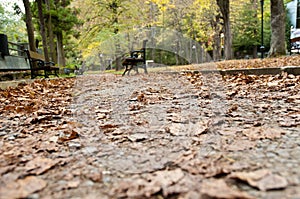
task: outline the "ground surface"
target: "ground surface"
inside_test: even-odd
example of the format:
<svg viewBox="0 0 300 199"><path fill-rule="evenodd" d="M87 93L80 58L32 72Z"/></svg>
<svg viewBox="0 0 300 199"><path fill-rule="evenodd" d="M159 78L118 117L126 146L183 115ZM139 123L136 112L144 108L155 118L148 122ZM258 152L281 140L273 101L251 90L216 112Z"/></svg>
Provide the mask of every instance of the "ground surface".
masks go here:
<svg viewBox="0 0 300 199"><path fill-rule="evenodd" d="M248 76L240 75L223 78L217 74L203 75L186 73L173 75L159 74L139 75L122 77L113 75L87 75L74 79L40 80L28 85L24 84L16 88L0 91L1 100L0 119L0 198L170 198L300 198L300 80L300 76L296 76L284 74L275 76Z"/></svg>

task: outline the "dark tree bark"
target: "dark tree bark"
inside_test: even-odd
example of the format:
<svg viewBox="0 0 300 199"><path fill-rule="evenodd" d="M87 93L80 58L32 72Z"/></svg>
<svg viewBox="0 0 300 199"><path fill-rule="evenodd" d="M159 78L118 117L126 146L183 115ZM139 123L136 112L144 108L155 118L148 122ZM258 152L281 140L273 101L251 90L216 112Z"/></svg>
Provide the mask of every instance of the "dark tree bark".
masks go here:
<svg viewBox="0 0 300 199"><path fill-rule="evenodd" d="M56 34L57 38L57 62L59 66L64 66L66 65L65 60L64 52L63 43L63 34L61 31Z"/></svg>
<svg viewBox="0 0 300 199"><path fill-rule="evenodd" d="M47 17L47 27L49 40L48 41L50 49L50 54L49 52L51 59L51 61L57 63L57 58L55 48L54 36L53 32L52 23L52 17L50 12L49 12L47 13L49 13ZM47 8L48 11L50 11L51 7L50 6L50 0L45 0Z"/></svg>
<svg viewBox="0 0 300 199"><path fill-rule="evenodd" d="M46 61L49 62L48 48L47 41L46 33L45 28L45 24L43 12L43 4L42 0L36 0L38 7L38 13L40 26L40 30L42 38L43 50L45 58Z"/></svg>
<svg viewBox="0 0 300 199"><path fill-rule="evenodd" d="M224 24L224 55L226 60L232 59L233 55L232 44L232 40L230 22L230 13L229 4L229 0L216 0L219 8L222 15L223 20Z"/></svg>
<svg viewBox="0 0 300 199"><path fill-rule="evenodd" d="M112 25L117 25L119 23L119 19L118 17L119 15L118 10L120 6L119 1L115 0L112 1L112 2L108 4L108 7L111 11L113 15ZM120 51L120 45L118 40L116 43L116 71L120 70L122 66L122 59ZM117 27L114 27L114 34L118 34L119 30Z"/></svg>
<svg viewBox="0 0 300 199"><path fill-rule="evenodd" d="M222 55L221 52L222 51L221 44L221 36L222 28L220 26L220 15L218 15L215 17L215 21L213 18L210 22L211 26L214 31L213 40L214 40L213 45L213 59L214 61L218 61L220 60Z"/></svg>
<svg viewBox="0 0 300 199"><path fill-rule="evenodd" d="M251 0L251 3L253 7L253 11L254 9L255 11L258 10L258 0ZM257 45L254 45L253 47L252 54L253 58L257 58L257 49L258 51ZM253 35L257 35L258 34L257 29L254 29L253 31ZM257 14L257 12L255 12L253 17L255 18L253 19L258 19ZM258 21L256 21L257 26L258 25Z"/></svg>
<svg viewBox="0 0 300 199"><path fill-rule="evenodd" d="M25 17L28 37L29 47L31 51L36 51L35 44L34 34L34 30L32 22L32 14L31 12L29 0L23 0L23 2L25 10Z"/></svg>
<svg viewBox="0 0 300 199"><path fill-rule="evenodd" d="M64 67L66 65L65 56L63 45L63 32L62 30L58 30L56 31L57 47L57 63L59 66L63 66ZM67 5L66 1L64 0L55 0L55 3L59 5L59 4L63 7L65 8Z"/></svg>
<svg viewBox="0 0 300 199"><path fill-rule="evenodd" d="M283 0L271 0L271 42L269 54L269 57L275 57L286 54L285 37L285 11L284 7Z"/></svg>

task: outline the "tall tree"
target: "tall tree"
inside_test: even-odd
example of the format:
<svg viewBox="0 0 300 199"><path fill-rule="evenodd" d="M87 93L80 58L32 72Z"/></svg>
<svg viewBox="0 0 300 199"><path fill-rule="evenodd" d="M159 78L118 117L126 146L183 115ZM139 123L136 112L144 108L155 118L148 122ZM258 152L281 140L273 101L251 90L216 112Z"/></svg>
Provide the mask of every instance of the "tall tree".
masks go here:
<svg viewBox="0 0 300 199"><path fill-rule="evenodd" d="M55 44L53 30L52 18L51 9L51 0L45 0L47 11L46 13L47 29L49 40L50 53L51 61L56 63L57 61L56 51L55 48Z"/></svg>
<svg viewBox="0 0 300 199"><path fill-rule="evenodd" d="M28 42L28 39L25 21L21 19L21 14L22 14L21 10L18 6L14 5L12 6L14 10L15 11L10 11L9 5L0 5L0 33L6 34L7 36L9 41Z"/></svg>
<svg viewBox="0 0 300 199"><path fill-rule="evenodd" d="M83 2L87 5L81 9L82 13L81 18L86 21L82 29L82 34L80 44L80 48L82 48L84 52L83 55L85 57L95 52L96 48L99 47L100 43L105 41L113 36L122 32L128 31L132 31L134 27L138 27L144 23L142 19L146 18L143 11L145 6L144 0L137 4L138 0L101 0L93 1L89 0ZM116 69L120 69L121 65L120 55L120 48L122 47L119 41L115 40L114 52L106 52L109 53L113 53L116 61L117 65ZM82 0L78 0L77 6L81 7ZM105 51L105 48L100 51Z"/></svg>
<svg viewBox="0 0 300 199"><path fill-rule="evenodd" d="M71 34L75 34L73 30L74 25L78 23L80 23L79 22L76 15L76 10L71 8L70 5L71 0L53 0L53 2L52 6L53 6L50 11L49 14L51 14L51 21L53 25L53 31L56 36L57 52L57 64L60 66L64 66L66 65L66 61L65 56L64 47L66 40L64 40L64 37Z"/></svg>
<svg viewBox="0 0 300 199"><path fill-rule="evenodd" d="M9 24L9 20L7 16L5 16L5 11L4 7L0 4L0 30L1 32L4 28L5 30L5 26L7 25L8 22Z"/></svg>
<svg viewBox="0 0 300 199"><path fill-rule="evenodd" d="M285 38L285 12L283 0L271 0L271 44L269 54L270 57L274 57L287 54L286 53Z"/></svg>
<svg viewBox="0 0 300 199"><path fill-rule="evenodd" d="M260 32L261 34L260 27L261 27L259 22L258 13L259 9L258 5L260 0L231 0L231 10L232 28L234 37L233 38L233 43L234 49L238 57L240 58L245 55L244 52L247 54L252 54L252 57L257 58L257 46L260 45ZM265 17L265 23L267 20L265 15ZM267 29L266 25L264 29Z"/></svg>
<svg viewBox="0 0 300 199"><path fill-rule="evenodd" d="M224 24L224 51L225 59L232 59L233 55L232 48L232 39L230 21L230 7L229 0L216 0L217 2L217 4L220 9L221 15L222 13L222 17Z"/></svg>
<svg viewBox="0 0 300 199"><path fill-rule="evenodd" d="M35 44L34 34L34 30L32 22L32 15L31 11L30 4L29 0L23 0L23 2L25 10L25 18L27 30L28 36L29 46L31 51L36 51Z"/></svg>
<svg viewBox="0 0 300 199"><path fill-rule="evenodd" d="M48 48L46 33L45 27L45 23L43 11L43 4L42 0L36 0L38 7L38 12L40 28L40 31L42 39L43 48L45 59L48 62L49 61Z"/></svg>

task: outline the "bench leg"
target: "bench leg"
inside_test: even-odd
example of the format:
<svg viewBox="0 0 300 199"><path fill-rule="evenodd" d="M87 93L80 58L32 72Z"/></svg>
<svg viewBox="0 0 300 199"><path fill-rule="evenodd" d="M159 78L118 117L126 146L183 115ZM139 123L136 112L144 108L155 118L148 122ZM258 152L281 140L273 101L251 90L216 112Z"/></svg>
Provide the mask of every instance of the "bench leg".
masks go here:
<svg viewBox="0 0 300 199"><path fill-rule="evenodd" d="M59 77L58 73L56 73L60 70L56 69L55 69L54 73L55 71L55 76Z"/></svg>
<svg viewBox="0 0 300 199"><path fill-rule="evenodd" d="M135 67L134 65L134 68L136 72L136 74L139 74L138 68L137 64Z"/></svg>
<svg viewBox="0 0 300 199"><path fill-rule="evenodd" d="M138 65L132 64L128 71L128 75L130 75L131 70L134 69L137 75L138 73L139 75L138 69Z"/></svg>
<svg viewBox="0 0 300 199"><path fill-rule="evenodd" d="M49 78L48 73L47 75L47 70L44 70L44 76L45 78Z"/></svg>
<svg viewBox="0 0 300 199"><path fill-rule="evenodd" d="M31 71L31 79L34 79L35 77L34 73L35 72Z"/></svg>
<svg viewBox="0 0 300 199"><path fill-rule="evenodd" d="M129 72L128 65L125 65L125 70L122 75L123 77L125 75L128 70Z"/></svg>
<svg viewBox="0 0 300 199"><path fill-rule="evenodd" d="M38 76L37 72L39 71L31 70L31 79L33 79L37 77Z"/></svg>
<svg viewBox="0 0 300 199"><path fill-rule="evenodd" d="M147 68L146 64L143 65L144 71L145 72L143 73L148 74Z"/></svg>

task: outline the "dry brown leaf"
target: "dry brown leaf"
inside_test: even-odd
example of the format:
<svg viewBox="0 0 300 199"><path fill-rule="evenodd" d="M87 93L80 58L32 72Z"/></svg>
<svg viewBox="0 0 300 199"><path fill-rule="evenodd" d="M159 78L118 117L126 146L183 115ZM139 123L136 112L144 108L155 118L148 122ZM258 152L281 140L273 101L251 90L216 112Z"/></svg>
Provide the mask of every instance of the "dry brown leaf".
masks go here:
<svg viewBox="0 0 300 199"><path fill-rule="evenodd" d="M34 193L43 189L47 186L47 182L37 177L33 176L27 176L26 178L17 180L16 182L12 182L7 184L8 185L2 186L0 188L0 194L1 198L27 198L30 194Z"/></svg>
<svg viewBox="0 0 300 199"><path fill-rule="evenodd" d="M269 170L263 169L251 172L240 172L232 173L229 177L229 178L238 179L242 181L246 182L250 185L259 189L260 190L265 191L275 189L282 189L286 187L287 187L288 183L286 179L278 175L274 174L272 174Z"/></svg>
<svg viewBox="0 0 300 199"><path fill-rule="evenodd" d="M158 171L154 173L147 178L150 183L151 181L151 184L158 184L163 187L169 186L176 183L185 176L182 170L180 169L174 169L176 170L166 171Z"/></svg>
<svg viewBox="0 0 300 199"><path fill-rule="evenodd" d="M224 147L225 150L230 151L241 151L253 148L256 146L256 141L244 140L240 139L236 139L234 140L233 141L233 142L225 144Z"/></svg>
<svg viewBox="0 0 300 199"><path fill-rule="evenodd" d="M149 139L149 137L146 133L146 132L144 133L135 133L127 136L128 139L132 142L139 142L144 141L148 139Z"/></svg>
<svg viewBox="0 0 300 199"><path fill-rule="evenodd" d="M58 139L58 143L60 143L68 141L75 139L79 137L79 134L74 130L65 130L60 136Z"/></svg>
<svg viewBox="0 0 300 199"><path fill-rule="evenodd" d="M205 181L202 183L201 189L201 193L203 197L215 198L230 199L249 199L254 198L246 193L238 190L232 189L234 188L229 187L223 179L214 180L216 179L213 180Z"/></svg>
<svg viewBox="0 0 300 199"><path fill-rule="evenodd" d="M36 157L36 158L28 162L25 166L25 168L28 173L33 174L39 175L46 172L60 162L58 161L60 160L53 160L48 158Z"/></svg>
<svg viewBox="0 0 300 199"><path fill-rule="evenodd" d="M68 189L77 188L79 185L81 181L79 180L75 180L73 181L69 181L66 186L65 188Z"/></svg>
<svg viewBox="0 0 300 199"><path fill-rule="evenodd" d="M123 195L124 197L137 198L149 197L161 191L162 190L164 194L165 189L169 188L168 187L177 183L184 177L184 172L180 169L175 169L177 170L166 171L168 170L162 171L158 171L152 174L145 174L144 177L145 179L138 178L134 179L127 180L117 184L116 186L117 188L112 192L114 193L118 193ZM165 194L167 194L166 190ZM165 197L168 195L164 195Z"/></svg>
<svg viewBox="0 0 300 199"><path fill-rule="evenodd" d="M190 173L195 175L200 174L207 178L222 174L227 174L231 172L231 162L227 159L223 158L223 156L219 156L217 157L212 157L201 159L192 159L188 161L183 162L179 164L182 169Z"/></svg>
<svg viewBox="0 0 300 199"><path fill-rule="evenodd" d="M288 185L288 183L286 179L281 176L274 174L270 174L262 178L258 183L257 181L257 186L260 190L264 191L278 189L283 189L287 187Z"/></svg>
<svg viewBox="0 0 300 199"><path fill-rule="evenodd" d="M300 122L296 122L294 119L286 118L282 118L279 122L280 127L294 127L298 126Z"/></svg>
<svg viewBox="0 0 300 199"><path fill-rule="evenodd" d="M103 171L99 170L96 172L92 172L85 174L85 178L86 177L94 182L102 182L103 176L102 172Z"/></svg>
<svg viewBox="0 0 300 199"><path fill-rule="evenodd" d="M243 131L243 134L247 136L250 140L266 139L270 139L273 140L273 139L281 137L282 134L284 134L283 130L276 128L257 127L256 127L253 127L249 129Z"/></svg>

